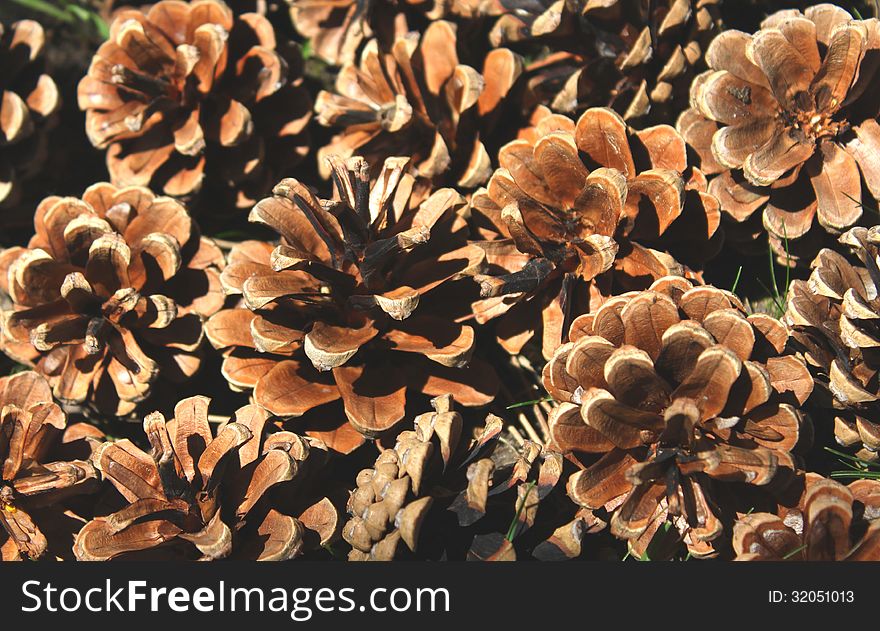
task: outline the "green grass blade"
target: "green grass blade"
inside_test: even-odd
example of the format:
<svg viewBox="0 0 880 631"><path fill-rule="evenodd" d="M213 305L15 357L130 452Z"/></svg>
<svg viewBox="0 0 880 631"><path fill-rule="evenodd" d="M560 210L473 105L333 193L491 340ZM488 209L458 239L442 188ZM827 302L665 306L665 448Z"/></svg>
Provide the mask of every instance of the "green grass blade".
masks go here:
<svg viewBox="0 0 880 631"><path fill-rule="evenodd" d="M738 285L740 281L743 269L743 265L740 265L737 272L735 279L730 290L734 294Z"/></svg>

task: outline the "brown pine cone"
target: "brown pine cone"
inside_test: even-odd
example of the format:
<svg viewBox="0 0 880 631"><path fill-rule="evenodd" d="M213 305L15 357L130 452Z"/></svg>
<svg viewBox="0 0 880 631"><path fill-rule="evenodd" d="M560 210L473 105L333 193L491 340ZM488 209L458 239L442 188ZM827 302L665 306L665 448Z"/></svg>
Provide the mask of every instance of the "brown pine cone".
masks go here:
<svg viewBox="0 0 880 631"><path fill-rule="evenodd" d="M316 99L315 109L319 124L342 129L318 154L323 176L329 176L329 169L323 169L323 157L336 154L344 158L359 154L376 167L386 155L411 155L415 174L438 185L451 184L470 189L486 181L491 173L491 158L483 142L497 120L499 111L521 73L522 60L506 48L496 49L486 55L481 72L461 62L457 50L456 25L440 20L431 23L421 35L412 32L396 39L387 51L374 39L365 46L358 65L347 63L337 74L335 94L323 90Z"/></svg>
<svg viewBox="0 0 880 631"><path fill-rule="evenodd" d="M309 151L305 129L310 117L311 101L301 79L301 58L285 59L278 53L273 28L266 18L254 13L236 15L220 0L196 0L190 4L173 0L163 0L144 10L124 9L114 14L109 40L100 47L78 89L79 107L86 112L86 131L94 147L108 149L107 162L113 182L120 186L149 186L168 195L190 199L204 187L229 195L238 208L249 206L266 192L279 173L299 160Z"/></svg>
<svg viewBox="0 0 880 631"><path fill-rule="evenodd" d="M467 243L468 231L463 215L464 199L452 189L439 189L418 207L409 207L413 179L405 175L408 159L388 158L375 184L370 186L368 165L361 157L347 160L330 159L335 190L333 200L318 199L303 183L287 178L275 188L274 195L255 205L249 220L271 226L282 238L278 247L254 241L237 245L221 278L226 293L243 295L244 307L221 311L207 323L207 336L216 348L226 348L223 373L235 389L254 389L254 401L278 416L299 417L314 408L341 399L349 422L364 436L375 437L403 419L407 402L421 393L432 397L455 390L462 405L485 405L491 401L498 386L494 371L486 363L470 360L475 341L474 328L459 323L470 314L469 298L458 288L486 262L482 248ZM351 451L363 440L349 442L342 450Z"/></svg>
<svg viewBox="0 0 880 631"><path fill-rule="evenodd" d="M199 236L198 228L178 202L168 197L156 197L147 189L134 187L120 189L102 182L89 188L81 199L48 197L36 209L34 224L36 233L26 248L12 248L0 254L0 289L11 297L12 309L3 312L0 349L18 361L32 366L49 379L56 397L67 404L88 404L107 414L122 415L132 412L136 404L148 396L153 382L160 377L180 383L199 369L203 318L221 309L224 299L218 273L224 258L214 243Z"/></svg>
<svg viewBox="0 0 880 631"><path fill-rule="evenodd" d="M866 479L854 481L847 486L813 474L807 476L807 487L798 507L781 515L769 513L751 513L740 517L734 525L732 542L737 561L875 561L880 560L880 481Z"/></svg>
<svg viewBox="0 0 880 631"><path fill-rule="evenodd" d="M473 18L486 15L497 15L501 10L496 0L371 0L367 3L356 0L285 0L290 6L290 15L296 30L308 40L316 55L328 64L339 65L355 63L363 45L374 37L382 47L389 48L395 40L406 35L410 30L424 30L422 25L442 17Z"/></svg>
<svg viewBox="0 0 880 631"><path fill-rule="evenodd" d="M44 377L31 370L0 379L0 505L0 560L39 559L54 545L46 538L62 519L62 501L72 495L96 490L98 474L90 462L76 459L53 460L52 454L68 424L65 413L53 400L50 386ZM45 534L39 524L34 522L38 510L49 529Z"/></svg>
<svg viewBox="0 0 880 631"><path fill-rule="evenodd" d="M56 85L50 76L44 73L43 63L44 31L40 24L31 20L23 20L7 26L0 24L0 82L2 89L2 108L0 114L0 205L8 205L16 202L20 195L22 182L37 175L48 154L48 131L55 123L55 114L60 106L60 96Z"/></svg>
<svg viewBox="0 0 880 631"><path fill-rule="evenodd" d="M401 431L394 447L381 452L372 468L360 472L348 503L349 520L343 527L342 536L352 546L349 561L388 560L410 557L455 559L466 552L468 559L514 560L516 556L513 540L534 524L540 503L554 489L562 474L562 457L527 440L518 454L499 453L511 450L497 440L504 424L501 419L490 415L472 439L464 429L461 415L453 409L452 396L446 395L431 401L435 411L416 416L413 430ZM563 546L554 540L551 545L579 553L582 530L572 525L572 546ZM504 530L475 536L471 527L478 522L489 530Z"/></svg>
<svg viewBox="0 0 880 631"><path fill-rule="evenodd" d="M78 560L108 560L160 549L187 558L211 560L233 556L269 560L289 560L301 552L305 528L300 520L285 514L271 502L270 494L278 486L298 478L301 469L311 463L324 446L289 432L267 433L269 414L254 404L241 408L213 434L208 421L209 398L198 396L181 400L175 407L173 420L168 421L157 411L144 418L144 430L152 448L149 456L127 439L105 443L94 453L94 464L122 495L126 505L106 517L97 517L83 527L73 548Z"/></svg>
<svg viewBox="0 0 880 631"><path fill-rule="evenodd" d="M316 55L328 64L339 65L354 63L363 44L374 37L386 45L405 35L410 30L407 15L410 9L421 10L432 6L431 1L407 0L401 2L374 0L367 4L353 0L287 0L290 6L290 16L297 31L308 40Z"/></svg>
<svg viewBox="0 0 880 631"><path fill-rule="evenodd" d="M611 531L640 555L659 527L668 520L674 523L694 555L712 554L712 542L727 533L735 503L748 494L747 485L765 486L783 471L796 469L791 450L810 441L809 422L798 412L814 385L803 361L785 351L789 333L781 322L765 314L746 315L741 302L731 293L709 286L694 287L686 279L670 277L657 280L648 291L624 294L609 301L593 313L581 316L572 323L569 342L561 347L544 369L544 382L549 394L561 403L549 419L553 448L602 456L568 481L569 496L583 508L612 510Z"/></svg>
<svg viewBox="0 0 880 631"><path fill-rule="evenodd" d="M866 228L852 228L840 237L840 243L852 250L852 256L848 258L835 251L823 249L812 263L813 270L808 281L794 280L789 288L786 320L793 329L792 336L816 380L819 405L833 409L835 438L841 445L859 448L858 455L866 460L877 461L880 447L880 386L877 379L880 366L880 331L877 324L880 314L878 256L880 252L880 227Z"/></svg>
<svg viewBox="0 0 880 631"><path fill-rule="evenodd" d="M691 88L691 107L678 120L678 129L700 157L700 169L713 176L709 190L718 197L731 222L736 241L750 244L763 225L782 262L810 261L829 235L839 234L856 223L862 215L863 185L874 199L880 198L880 128L878 121L880 106L874 86L877 65L873 60L880 49L880 20L854 20L843 8L822 3L800 12L796 10L780 11L767 18L759 31L751 35L735 30L723 32L711 43L706 56L709 70L695 79Z"/></svg>
<svg viewBox="0 0 880 631"><path fill-rule="evenodd" d="M723 236L718 232L720 217L717 200L705 192L705 180L699 170L688 167L684 142L674 129L664 124L634 132L613 110L598 108L586 111L577 122L542 109L533 118L534 127L524 130L520 138L502 147L499 157L501 168L494 172L487 187L472 196L473 222L478 233L488 240L483 243L491 269L482 279L482 300L473 307L480 323L504 314L497 331L500 342L509 353L517 353L532 336L540 337L545 358L549 359L565 338L573 314L597 308L606 298L623 291L647 288L653 280L671 274L693 274L674 259L679 257L696 268L716 253Z"/></svg>
<svg viewBox="0 0 880 631"><path fill-rule="evenodd" d="M625 120L641 125L668 120L687 106L688 88L695 73L705 67L702 54L720 27L719 0L664 0L649 3L638 0L593 0L525 2L521 0L500 0L504 13L495 24L490 39L494 45L513 44L549 44L552 53L540 57L526 69L529 92L535 102L550 105L555 111L572 113L593 106L609 106L622 115Z"/></svg>

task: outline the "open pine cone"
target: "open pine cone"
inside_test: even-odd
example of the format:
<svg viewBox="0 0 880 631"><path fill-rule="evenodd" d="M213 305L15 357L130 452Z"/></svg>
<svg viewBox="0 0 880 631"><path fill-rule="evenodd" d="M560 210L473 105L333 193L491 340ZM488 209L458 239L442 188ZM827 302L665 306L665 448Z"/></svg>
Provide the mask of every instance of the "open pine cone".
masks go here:
<svg viewBox="0 0 880 631"><path fill-rule="evenodd" d="M420 36L413 32L395 40L387 52L373 39L364 48L358 64L344 64L336 78L336 93L322 91L317 97L315 107L319 124L342 129L318 154L323 175L329 176L321 158L331 155L346 157L360 154L376 167L388 155L403 154L412 157L414 173L436 184L454 183L461 187L472 188L486 181L491 173L491 158L482 140L497 121L497 114L521 73L522 63L518 56L503 47L487 54L481 72L461 62L457 51L456 25L440 20L431 23Z"/></svg>
<svg viewBox="0 0 880 631"><path fill-rule="evenodd" d="M12 309L2 313L1 349L19 362L31 365L49 379L56 397L67 404L91 404L106 414L125 415L149 395L153 382L160 377L180 383L199 369L203 318L219 310L224 300L218 273L223 264L222 252L211 242L199 236L198 228L178 202L168 197L157 197L145 188L119 188L102 182L87 189L81 199L48 197L37 208L34 221L35 232L26 248L12 248L0 253L0 289L11 297Z"/></svg>
<svg viewBox="0 0 880 631"><path fill-rule="evenodd" d="M60 96L56 85L50 76L44 73L42 60L45 37L42 26L33 20L22 20L5 27L0 25L0 87L2 91L2 116L0 126L0 205L12 204L18 199L22 182L37 175L48 153L48 131L55 122L55 114L60 106Z"/></svg>
<svg viewBox="0 0 880 631"><path fill-rule="evenodd" d="M338 65L354 63L363 44L374 37L384 44L390 44L409 31L407 16L408 9L423 9L433 4L427 1L407 0L400 2L381 0L373 0L368 4L354 0L286 0L290 5L290 16L297 31L309 41L316 55L329 64Z"/></svg>
<svg viewBox="0 0 880 631"><path fill-rule="evenodd" d="M763 314L746 315L741 302L731 293L708 286L693 287L686 279L671 276L656 281L648 291L623 294L607 302L594 313L581 316L572 323L569 342L561 347L544 369L544 383L549 393L561 404L549 419L553 446L559 450L601 455L598 460L569 479L568 490L573 501L586 508L613 511L610 529L640 555L659 527L668 519L678 528L693 554L704 556L713 552L712 541L729 531L732 503L745 495L744 485L767 485L780 470L796 468L790 451L810 438L809 423L798 410L812 391L813 382L802 360L786 353L787 331L782 322Z"/></svg>
<svg viewBox="0 0 880 631"><path fill-rule="evenodd" d="M825 396L817 398L818 404L833 408L835 438L841 445L859 447L858 455L866 460L877 461L880 448L880 386L877 379L880 366L880 330L877 325L880 315L878 256L880 252L880 227L860 228L850 229L840 237L840 242L852 250L853 256L849 258L829 249L823 249L812 263L813 270L808 282L795 279L789 288L786 319L793 330L792 336L815 378L818 388Z"/></svg>
<svg viewBox="0 0 880 631"><path fill-rule="evenodd" d="M53 400L51 389L45 378L31 370L0 379L0 502L0 557L4 561L41 558L50 546L47 536L34 521L35 511L47 508L50 512L43 517L49 522L60 520L60 502L72 495L96 489L98 474L90 462L82 460L52 460L52 451L66 427L66 414ZM57 524L47 523L50 528Z"/></svg>
<svg viewBox="0 0 880 631"><path fill-rule="evenodd" d="M170 196L192 198L204 186L232 195L231 201L240 207L249 206L269 189L277 174L303 157L309 148L305 130L311 114L311 102L301 80L301 59L286 60L277 52L273 28L267 19L253 12L237 16L220 0L197 0L191 3L163 0L144 10L124 9L115 14L108 41L100 47L78 89L79 107L86 112L86 131L93 146L108 150L107 161L113 183L122 186L149 186Z"/></svg>
<svg viewBox="0 0 880 631"><path fill-rule="evenodd" d="M732 542L737 561L778 561L787 560L810 561L880 561L880 481L863 479L845 486L835 481L808 474L807 487L798 507L781 515L754 512L740 517L734 525Z"/></svg>
<svg viewBox="0 0 880 631"><path fill-rule="evenodd" d="M501 345L516 354L533 335L539 335L547 360L564 340L573 314L597 308L607 297L627 290L644 289L657 278L676 273L691 273L673 258L679 257L696 268L717 252L722 237L718 230L720 219L717 200L705 192L705 180L699 171L688 167L684 142L673 128L665 124L634 132L613 110L599 108L587 110L576 123L564 116L540 111L534 127L524 131L521 138L505 145L499 155L500 168L494 172L487 187L473 195L473 222L478 233L490 240L479 243L486 249L491 271L481 278L483 300L474 305L480 323L504 314L497 331Z"/></svg>
<svg viewBox="0 0 880 631"><path fill-rule="evenodd" d="M409 30L423 30L423 25L443 17L473 18L500 12L496 0L370 0L366 3L355 0L285 0L290 6L290 15L296 30L304 37L308 39L315 54L327 63L338 66L355 62L364 44L374 37L382 47L390 47L396 39L405 36Z"/></svg>
<svg viewBox="0 0 880 631"><path fill-rule="evenodd" d="M152 447L149 456L127 439L104 443L93 456L95 465L125 499L126 506L108 516L95 518L85 525L77 537L74 550L78 560L107 560L161 548L188 558L211 560L233 556L269 560L289 560L301 552L305 528L302 522L274 506L270 496L275 487L296 479L324 445L288 432L267 433L269 415L254 404L241 408L213 434L208 421L209 398L196 396L181 400L175 407L173 420L168 421L157 411L144 418L144 430Z"/></svg>
<svg viewBox="0 0 880 631"><path fill-rule="evenodd" d="M519 454L498 454L506 449L497 439L504 425L501 419L490 415L472 438L464 431L462 416L453 409L453 398L447 394L431 401L435 411L416 416L413 430L402 431L397 437L395 446L380 453L373 467L360 472L348 503L350 519L343 527L342 536L353 547L348 559L355 561L400 559L410 557L455 559L466 554L470 559L515 560L516 552L512 541L534 524L540 503L551 493L562 475L562 456L527 440ZM570 522L564 544L554 539L545 545L572 557L580 552L580 538L584 531L576 522ZM493 532L474 536L472 526L478 523Z"/></svg>
<svg viewBox="0 0 880 631"><path fill-rule="evenodd" d="M696 72L704 68L703 53L720 26L719 0L664 0L649 3L638 0L543 0L527 2L520 0L499 0L504 12L494 26L490 38L494 45L549 44L552 52L540 57L527 68L529 93L536 102L551 106L554 111L570 113L594 106L610 106L628 121L643 124L668 120L687 105L689 83Z"/></svg>
<svg viewBox="0 0 880 631"><path fill-rule="evenodd" d="M862 215L863 183L873 198L880 199L880 124L880 102L874 85L877 79L875 56L880 53L880 20L854 20L843 8L823 3L800 11L781 11L767 18L758 32L752 35L733 30L720 34L710 45L706 56L709 70L695 79L691 89L691 107L678 118L678 129L700 157L702 171L713 176L709 189L720 199L723 209L739 227L734 231L738 242L752 243L754 235L762 232L760 220L781 260L810 260L829 234L837 234L854 225Z"/></svg>
<svg viewBox="0 0 880 631"><path fill-rule="evenodd" d="M408 159L388 158L375 184L370 186L368 165L361 157L347 160L330 159L335 190L334 199L319 199L303 184L290 178L277 185L273 196L258 203L250 214L251 221L266 224L282 236L278 247L252 241L235 246L221 279L226 293L243 295L244 306L219 312L207 323L207 336L216 348L226 349L223 373L235 389L254 389L255 401L278 416L299 417L314 408L341 399L349 422L365 436L375 437L403 419L407 402L420 393L434 397L454 390L462 405L485 405L491 401L498 386L493 370L485 363L470 360L475 341L474 328L458 323L470 315L470 303L456 283L481 270L486 258L482 249L467 242L468 229L462 214L464 199L452 189L439 189L415 209L409 206L413 179L405 175Z"/></svg>

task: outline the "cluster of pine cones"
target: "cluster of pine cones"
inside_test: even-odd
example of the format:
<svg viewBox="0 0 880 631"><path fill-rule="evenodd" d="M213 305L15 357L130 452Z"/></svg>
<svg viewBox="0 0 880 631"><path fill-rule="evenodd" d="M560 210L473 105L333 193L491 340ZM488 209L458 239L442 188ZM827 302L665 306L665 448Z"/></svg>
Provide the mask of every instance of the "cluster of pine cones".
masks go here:
<svg viewBox="0 0 880 631"><path fill-rule="evenodd" d="M470 560L660 558L880 560L880 79L880 23L875 2L852 6L749 0L162 0L143 5L107 0L71 0L107 28L74 35L50 17L14 16L0 30L0 454L0 550L3 560L218 559Z"/></svg>

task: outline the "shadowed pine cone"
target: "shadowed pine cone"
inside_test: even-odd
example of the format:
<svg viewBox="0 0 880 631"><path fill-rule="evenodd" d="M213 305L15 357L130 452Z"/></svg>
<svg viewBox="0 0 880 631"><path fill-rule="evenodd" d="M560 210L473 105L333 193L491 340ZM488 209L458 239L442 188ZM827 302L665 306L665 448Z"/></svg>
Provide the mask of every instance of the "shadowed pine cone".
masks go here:
<svg viewBox="0 0 880 631"><path fill-rule="evenodd" d="M286 60L278 53L273 28L267 19L253 12L237 16L220 0L196 0L190 4L174 0L163 0L143 11L125 8L115 14L108 41L100 47L78 89L79 107L86 112L86 131L94 147L108 149L107 162L112 181L119 186L149 186L168 195L190 199L204 187L231 194L230 202L240 207L249 206L269 189L277 174L302 158L309 149L305 129L310 117L311 102L301 80L301 58Z"/></svg>
<svg viewBox="0 0 880 631"><path fill-rule="evenodd" d="M737 561L778 561L787 560L810 561L880 561L880 482L866 479L854 481L846 487L835 481L807 474L807 487L798 507L781 515L769 513L750 513L739 518L734 525L732 542Z"/></svg>
<svg viewBox="0 0 880 631"><path fill-rule="evenodd" d="M612 299L592 314L580 316L572 324L569 343L562 345L543 371L546 390L561 404L550 417L551 445L558 449L602 456L569 479L568 494L578 504L589 509L605 509L612 513L611 533L628 540L639 556L655 532L668 519L676 526L693 554L703 556L713 553L712 541L729 532L731 512L748 492L744 485L767 485L782 469L795 470L791 449L810 441L811 427L798 410L813 389L812 380L802 360L786 353L787 331L782 322L761 313L748 316L734 294L708 286L693 287L685 278L669 277L656 281L648 291L627 293Z"/></svg>
<svg viewBox="0 0 880 631"><path fill-rule="evenodd" d="M319 124L342 129L318 154L323 175L329 176L321 158L335 154L345 158L359 154L376 167L387 155L404 154L412 157L412 168L417 175L436 184L454 183L460 187L471 188L485 182L491 173L491 159L483 141L497 120L500 109L521 73L522 63L518 56L503 48L488 52L481 71L461 63L457 50L456 25L440 20L431 23L420 36L413 32L395 40L388 53L373 39L364 48L359 64L345 64L337 75L335 93L321 91L316 100L315 109Z"/></svg>
<svg viewBox="0 0 880 631"><path fill-rule="evenodd" d="M687 105L688 87L695 72L704 68L703 53L720 26L719 0L664 0L649 3L642 0L541 0L534 2L519 0L499 0L504 12L494 26L490 38L494 45L522 46L548 44L552 52L537 59L526 70L529 93L536 102L551 106L554 111L572 113L593 106L609 106L622 115L625 120L642 125L669 120Z"/></svg>
<svg viewBox="0 0 880 631"><path fill-rule="evenodd" d="M255 401L278 416L295 417L341 398L349 422L364 436L375 437L403 419L408 400L420 393L434 397L454 390L463 405L485 405L492 400L499 383L490 365L471 359L475 341L474 328L458 323L470 315L470 304L456 281L469 284L469 275L481 270L486 258L481 248L467 243L468 229L462 214L464 199L452 189L439 189L415 209L409 205L413 179L405 175L408 159L387 158L375 184L370 186L368 164L361 158L330 158L335 192L333 199L319 199L303 184L290 178L279 183L272 196L256 204L249 219L275 229L282 238L279 246L252 241L237 245L221 278L226 293L243 295L244 306L219 312L207 324L206 334L216 348L227 349L222 372L234 389L254 389ZM355 448L363 439L347 444L346 451Z"/></svg>
<svg viewBox="0 0 880 631"><path fill-rule="evenodd" d="M469 19L487 15L497 15L501 10L496 0L286 0L290 7L290 15L296 30L308 40L316 55L327 63L338 66L355 62L364 44L374 38L384 47L390 47L396 39L404 36L411 30L423 31L430 22L444 17Z"/></svg>
<svg viewBox="0 0 880 631"><path fill-rule="evenodd" d="M513 540L534 524L540 502L554 489L562 474L562 457L527 440L520 453L509 454L510 448L498 441L503 425L502 419L490 415L472 439L463 430L463 418L454 410L452 396L446 395L431 401L435 411L416 416L413 430L400 432L393 449L383 449L372 468L360 472L348 503L349 520L343 527L342 536L352 546L349 561L388 560L409 557L459 559L514 560L516 556ZM554 539L548 546L579 554L582 530L572 521L564 545ZM477 523L491 530L504 530L474 536L472 526Z"/></svg>
<svg viewBox="0 0 880 631"><path fill-rule="evenodd" d="M867 460L877 460L880 447L880 434L878 369L880 365L880 331L877 325L880 315L878 255L880 251L880 227L866 228L852 228L840 237L840 243L849 247L853 255L848 258L835 251L823 249L812 263L812 272L808 281L794 280L789 288L786 319L793 330L792 335L814 376L817 386L817 404L833 409L835 438L841 445L859 448L858 455Z"/></svg>
<svg viewBox="0 0 880 631"><path fill-rule="evenodd" d="M479 242L486 250L491 270L481 278L483 300L473 306L480 323L504 314L497 331L500 342L509 353L517 353L532 336L539 336L547 360L564 340L573 314L597 308L607 297L626 290L645 289L656 278L678 273L689 273L672 256L697 267L716 253L723 236L717 231L720 219L717 200L705 192L705 180L699 171L687 166L684 141L672 127L661 125L638 131L631 130L619 115L608 109L598 108L586 111L576 123L561 115L553 115L544 109L536 113L535 126L501 149L499 157L501 168L495 171L487 186L473 195L473 222L478 233L489 241ZM671 250L672 257L658 250Z"/></svg>
<svg viewBox="0 0 880 631"><path fill-rule="evenodd" d="M700 168L708 175L714 175L709 186L732 221L731 233L737 242L750 245L765 229L781 261L811 260L829 234L838 234L857 223L862 214L863 184L872 198L880 199L880 127L877 120L880 110L877 90L871 88L877 78L875 58L880 52L880 20L854 20L845 10L830 4L819 4L802 12L791 10L771 14L753 36L733 29L717 36L706 53L709 70L695 79L691 88L691 107L678 120L678 129L700 157Z"/></svg>
<svg viewBox="0 0 880 631"><path fill-rule="evenodd" d="M137 403L149 395L152 383L159 377L181 383L199 369L203 318L221 309L224 299L219 278L224 256L212 242L199 236L198 228L178 202L168 197L155 197L147 188L119 188L102 182L87 189L82 199L49 197L38 206L34 220L35 234L26 248L15 247L0 253L0 288L10 296L13 309L3 312L0 348L17 361L30 365L49 379L56 397L66 404L88 403L106 414L123 415L133 411Z"/></svg>
<svg viewBox="0 0 880 631"><path fill-rule="evenodd" d="M60 98L57 86L49 75L44 74L42 61L45 36L41 24L31 20L22 20L5 27L0 24L0 88L2 92L2 105L0 111L0 205L12 204L19 198L21 182L37 175L48 153L48 131L55 121L54 115L60 106Z"/></svg>
<svg viewBox="0 0 880 631"><path fill-rule="evenodd" d="M51 389L44 377L31 371L0 378L0 494L0 558L4 561L41 558L52 546L39 524L33 521L40 510L49 510L48 514L39 516L46 520L46 527L53 528L62 520L60 502L69 496L97 488L98 474L90 462L81 460L53 460L53 447L58 443L67 424L65 412L53 401Z"/></svg>
<svg viewBox="0 0 880 631"><path fill-rule="evenodd" d="M297 31L308 40L316 55L328 64L341 65L354 63L363 44L374 37L386 46L410 31L407 16L410 9L419 9L433 6L431 2L415 0L404 0L400 2L377 0L362 2L355 0L287 0L290 6L290 16Z"/></svg>
<svg viewBox="0 0 880 631"><path fill-rule="evenodd" d="M167 422L161 412L150 413L144 420L144 430L152 447L149 456L127 439L102 444L93 457L95 465L126 500L123 508L105 517L97 517L83 527L73 549L78 560L106 560L158 549L204 560L246 556L260 560L288 560L301 553L305 526L299 519L282 513L269 496L277 486L297 479L301 468L311 465L324 446L289 432L267 433L269 414L254 404L241 408L213 434L208 421L209 398L197 396L182 400L175 406L173 419Z"/></svg>

